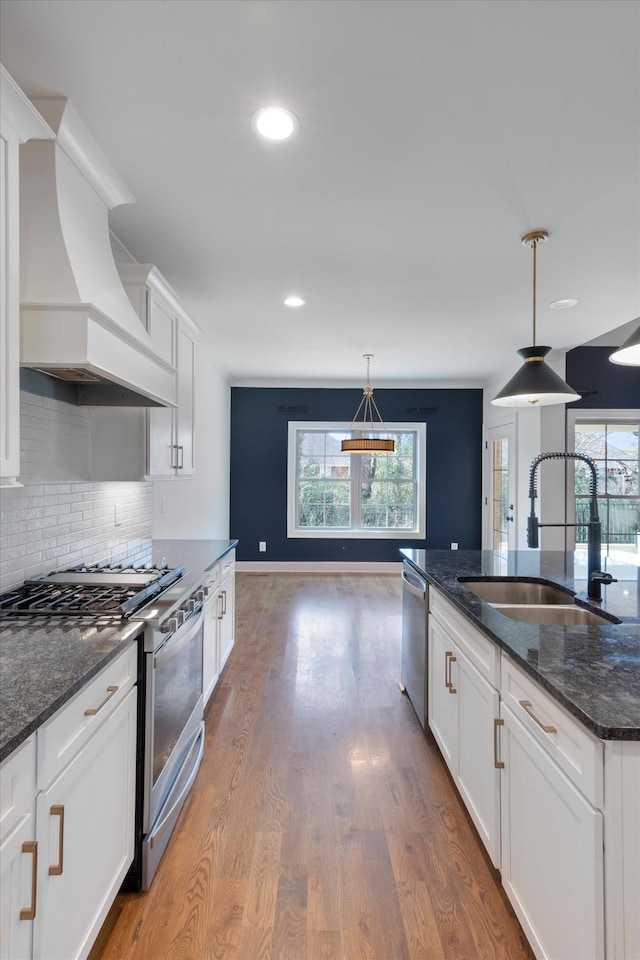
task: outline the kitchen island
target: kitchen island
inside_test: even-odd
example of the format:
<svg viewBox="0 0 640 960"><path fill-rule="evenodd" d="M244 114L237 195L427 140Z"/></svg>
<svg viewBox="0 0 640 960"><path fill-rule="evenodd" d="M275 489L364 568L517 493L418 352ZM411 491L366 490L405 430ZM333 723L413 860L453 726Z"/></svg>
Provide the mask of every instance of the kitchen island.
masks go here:
<svg viewBox="0 0 640 960"><path fill-rule="evenodd" d="M616 565L617 582L603 587L603 603L595 606L586 596L586 581L574 575L574 554L559 552L515 551L502 558L490 551L450 551L403 549L401 554L466 617L511 657L575 717L599 738L617 740L640 740L640 567L631 563ZM570 626L531 624L510 619L473 594L460 579L475 577L521 577L544 580L560 585L575 593L576 600L592 609L599 609L622 621L598 626L574 625Z"/></svg>
<svg viewBox="0 0 640 960"><path fill-rule="evenodd" d="M633 960L640 956L640 634L638 568L632 561L609 561L609 570L618 581L604 587L602 605L588 600L581 555L533 551L513 552L504 557L485 551L423 551L406 548L400 553L428 581L426 643L428 724L456 786L537 957ZM526 622L506 615L517 611L480 598L470 587L486 595L504 592L505 582L522 580L555 585L558 607L596 611L605 616L597 625Z"/></svg>

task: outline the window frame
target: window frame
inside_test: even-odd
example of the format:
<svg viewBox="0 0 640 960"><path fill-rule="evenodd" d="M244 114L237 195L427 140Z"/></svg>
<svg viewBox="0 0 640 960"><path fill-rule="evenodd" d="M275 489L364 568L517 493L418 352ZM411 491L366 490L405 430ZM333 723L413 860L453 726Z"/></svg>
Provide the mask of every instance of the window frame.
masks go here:
<svg viewBox="0 0 640 960"><path fill-rule="evenodd" d="M567 410L567 436L571 449L575 451L575 441L576 425L581 423L590 424L614 424L636 423L640 422L640 409L620 409L594 408L596 409L583 409ZM576 549L576 538L574 525L576 521L575 472L575 462L568 461L566 494L567 500L567 520L570 524L568 531L568 541L571 549ZM603 491L598 491L598 499L635 499L635 497L611 497ZM605 534L603 529L603 552L609 548L605 544Z"/></svg>
<svg viewBox="0 0 640 960"><path fill-rule="evenodd" d="M298 433L305 430L309 431L349 433L353 424L340 421L290 421L288 425L287 469L287 539L330 539L335 540L348 539L371 540L393 539L404 540L425 540L426 533L426 422L385 422L385 432L394 433L416 433L414 472L414 481L417 485L415 502L417 525L413 529L369 528L344 527L334 528L305 528L297 526L297 455ZM360 486L354 479L360 476L360 454L349 454L353 462L357 458L358 471L352 471L350 483L353 496L351 503L352 521L356 509L361 507Z"/></svg>

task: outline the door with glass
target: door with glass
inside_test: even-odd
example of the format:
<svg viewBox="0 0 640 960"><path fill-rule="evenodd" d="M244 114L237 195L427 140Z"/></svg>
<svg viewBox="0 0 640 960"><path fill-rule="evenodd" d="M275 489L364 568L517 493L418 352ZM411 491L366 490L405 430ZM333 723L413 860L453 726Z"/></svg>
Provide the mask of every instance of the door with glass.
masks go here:
<svg viewBox="0 0 640 960"><path fill-rule="evenodd" d="M510 419L486 428L485 461L485 502L484 547L500 554L516 549L515 456L516 449L515 438L515 421Z"/></svg>

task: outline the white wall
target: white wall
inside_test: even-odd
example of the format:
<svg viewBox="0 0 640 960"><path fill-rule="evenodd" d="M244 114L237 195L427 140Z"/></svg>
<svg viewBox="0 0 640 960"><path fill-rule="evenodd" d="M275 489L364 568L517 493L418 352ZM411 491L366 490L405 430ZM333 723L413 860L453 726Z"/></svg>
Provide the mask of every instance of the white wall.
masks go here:
<svg viewBox="0 0 640 960"><path fill-rule="evenodd" d="M195 462L195 474L194 478L153 482L153 537L159 539L227 539L229 534L230 420L230 387L217 372L207 347L201 341L196 352L195 432L196 439Z"/></svg>

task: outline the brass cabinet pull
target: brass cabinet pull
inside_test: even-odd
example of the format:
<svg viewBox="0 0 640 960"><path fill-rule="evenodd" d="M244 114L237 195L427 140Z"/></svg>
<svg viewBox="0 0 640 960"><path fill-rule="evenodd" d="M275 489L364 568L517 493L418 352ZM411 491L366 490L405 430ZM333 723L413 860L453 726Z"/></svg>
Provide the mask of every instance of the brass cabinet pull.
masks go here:
<svg viewBox="0 0 640 960"><path fill-rule="evenodd" d="M31 903L28 908L21 908L19 916L19 920L33 920L36 916L37 876L37 860L38 854L36 841L25 841L22 845L22 852L27 853L32 855Z"/></svg>
<svg viewBox="0 0 640 960"><path fill-rule="evenodd" d="M457 662L457 658L450 652L449 659L449 679L448 688L450 694L456 694L457 690L453 685L452 676L451 665L455 662Z"/></svg>
<svg viewBox="0 0 640 960"><path fill-rule="evenodd" d="M107 697L95 708L90 708L85 710L84 713L85 716L93 716L97 714L107 703L119 689L119 686L112 685L107 687Z"/></svg>
<svg viewBox="0 0 640 960"><path fill-rule="evenodd" d="M58 863L49 866L49 875L56 876L62 875L63 871L64 834L64 805L52 805L50 809L50 815L60 817L59 830L59 838Z"/></svg>
<svg viewBox="0 0 640 960"><path fill-rule="evenodd" d="M216 601L218 608L217 620L222 620L224 616L224 611L222 601L222 593L218 593Z"/></svg>
<svg viewBox="0 0 640 960"><path fill-rule="evenodd" d="M223 611L222 609L223 616L226 615L227 611L227 592L226 590L222 590L221 592L223 600Z"/></svg>
<svg viewBox="0 0 640 960"><path fill-rule="evenodd" d="M519 702L525 711L546 734L557 733L557 728L554 726L545 724L534 714L532 709L533 705L531 701L527 700L520 700Z"/></svg>
<svg viewBox="0 0 640 960"><path fill-rule="evenodd" d="M504 720L500 718L494 718L494 764L495 768L501 769L505 766L504 762L498 759L498 728L504 724Z"/></svg>
<svg viewBox="0 0 640 960"><path fill-rule="evenodd" d="M177 449L180 453L180 462L176 465L178 469L183 469L184 465L184 447L181 445L177 445Z"/></svg>
<svg viewBox="0 0 640 960"><path fill-rule="evenodd" d="M450 688L449 671L449 659L452 655L452 651L445 651L445 685L448 689Z"/></svg>

